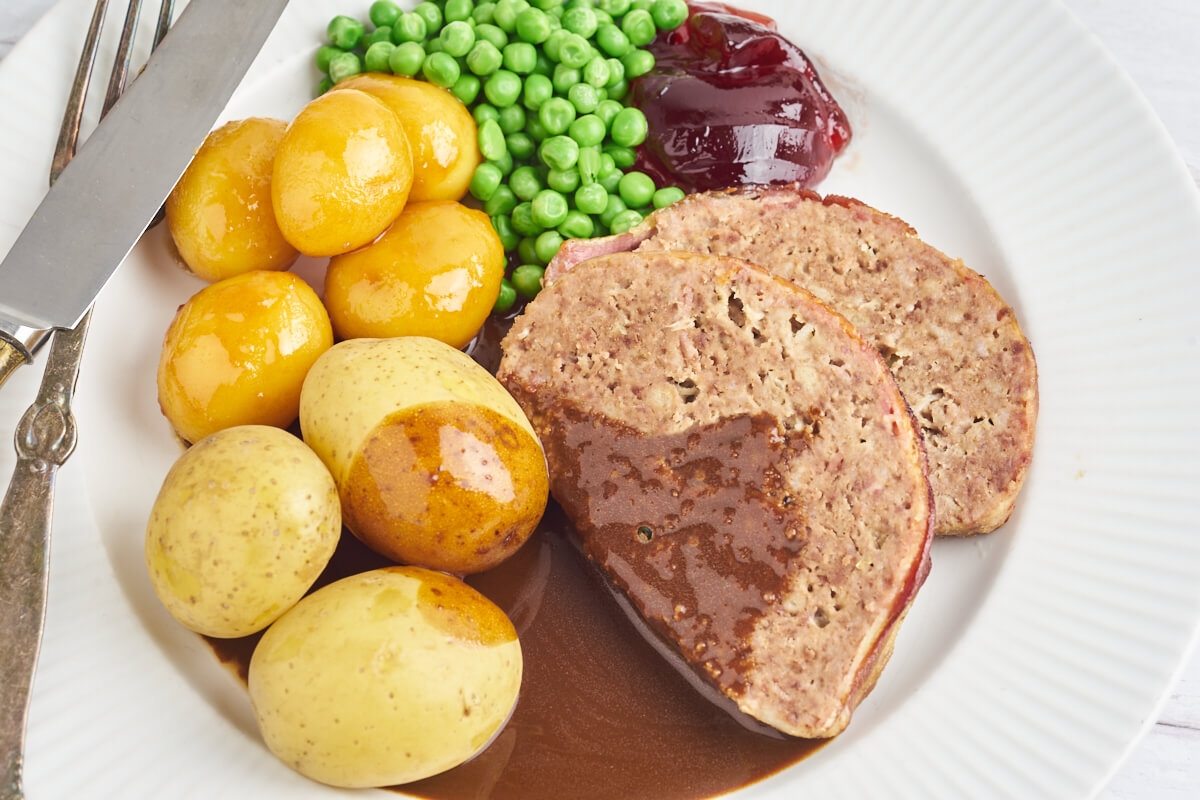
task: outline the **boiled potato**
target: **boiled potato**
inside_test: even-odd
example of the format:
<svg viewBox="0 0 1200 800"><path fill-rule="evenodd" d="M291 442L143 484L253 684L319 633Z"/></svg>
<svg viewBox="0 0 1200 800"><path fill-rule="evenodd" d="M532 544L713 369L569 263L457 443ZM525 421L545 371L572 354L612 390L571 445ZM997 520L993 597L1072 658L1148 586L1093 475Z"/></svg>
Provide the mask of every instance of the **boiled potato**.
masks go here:
<svg viewBox="0 0 1200 800"><path fill-rule="evenodd" d="M334 343L328 315L315 292L297 276L288 272L253 271L207 286L181 306L166 333L157 373L158 397L161 410L181 437L193 443L216 431L237 425L260 424L287 427L297 418L301 386L310 366Z"/></svg>
<svg viewBox="0 0 1200 800"><path fill-rule="evenodd" d="M249 696L266 744L275 755L306 777L339 787L386 786L414 781L454 767L484 748L507 720L517 700L522 674L522 653L514 626L499 607L458 579L419 567L389 567L345 578L311 593L269 628L254 651L249 668Z"/></svg>
<svg viewBox="0 0 1200 800"><path fill-rule="evenodd" d="M356 89L375 95L398 115L413 151L414 175L410 201L439 200L459 200L466 193L474 171L482 159L478 151L476 123L466 107L445 89L425 81L381 73L365 73L338 83L338 89Z"/></svg>
<svg viewBox="0 0 1200 800"><path fill-rule="evenodd" d="M462 352L423 336L393 339L353 339L338 344L316 362L303 386L300 419L304 439L326 463L339 487L345 525L369 547L394 560L463 575L491 568L517 550L530 536L546 507L549 478L541 445L523 411L496 379Z"/></svg>
<svg viewBox="0 0 1200 800"><path fill-rule="evenodd" d="M475 336L496 303L505 269L504 247L486 214L452 201L410 203L389 230L371 245L332 259L325 277L325 300L337 336L342 339L365 337L427 336L461 348Z"/></svg>
<svg viewBox="0 0 1200 800"><path fill-rule="evenodd" d="M407 202L413 179L412 153L404 130L395 114L377 98L357 90L339 89L328 92L307 104L287 128L275 158L272 183L272 198L275 215L285 238L303 254L321 257L347 252L371 242L393 222Z"/></svg>
<svg viewBox="0 0 1200 800"><path fill-rule="evenodd" d="M146 535L145 553L150 579L160 600L177 620L192 630L212 637L241 637L261 630L294 605L314 583L334 552L342 529L336 485L319 458L296 437L275 427L243 426L219 431L185 451L169 471L153 505Z"/></svg>
<svg viewBox="0 0 1200 800"><path fill-rule="evenodd" d="M210 133L166 201L165 217L178 253L188 267L202 279L212 282L253 270L284 270L295 261L299 253L285 239L276 222L271 199L271 180L275 156L287 124L275 119L252 118L229 123Z"/></svg>

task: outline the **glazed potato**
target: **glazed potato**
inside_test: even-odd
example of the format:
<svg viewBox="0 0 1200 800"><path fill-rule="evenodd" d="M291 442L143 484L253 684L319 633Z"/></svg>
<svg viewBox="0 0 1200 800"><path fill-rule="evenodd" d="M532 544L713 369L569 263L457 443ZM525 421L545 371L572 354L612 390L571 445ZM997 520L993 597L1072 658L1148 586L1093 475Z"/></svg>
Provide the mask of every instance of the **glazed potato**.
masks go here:
<svg viewBox="0 0 1200 800"><path fill-rule="evenodd" d="M289 268L299 254L285 239L276 222L271 199L271 180L275 156L287 124L275 119L252 118L229 123L210 133L166 201L165 214L170 233L180 256L191 271L206 281L212 282L253 270L276 270Z"/></svg>
<svg viewBox="0 0 1200 800"><path fill-rule="evenodd" d="M333 554L342 528L336 486L320 459L296 437L275 427L245 426L220 431L185 451L168 473L154 503L146 533L145 553L148 572L157 595L175 619L192 630L213 637L241 637L261 630L294 605L313 584Z"/></svg>
<svg viewBox="0 0 1200 800"><path fill-rule="evenodd" d="M161 410L181 437L193 443L216 431L237 425L260 424L287 427L297 418L301 386L310 366L334 343L328 315L315 292L297 276L288 272L253 271L207 286L181 306L166 333L157 373L158 397Z"/></svg>
<svg viewBox="0 0 1200 800"><path fill-rule="evenodd" d="M365 73L338 83L338 89L356 89L374 95L396 113L403 126L413 152L414 176L410 200L458 200L465 195L474 171L482 159L478 151L476 123L467 108L447 90L425 81L381 73Z"/></svg>
<svg viewBox="0 0 1200 800"><path fill-rule="evenodd" d="M302 600L267 630L251 657L248 682L252 705L266 745L285 763L311 779L341 787L386 786L410 782L450 769L484 748L509 717L517 699L522 673L522 653L515 629L501 609L459 579L415 567L391 567L348 577L320 589Z"/></svg>
<svg viewBox="0 0 1200 800"><path fill-rule="evenodd" d="M488 569L515 552L532 534L549 498L547 468L541 445L522 410L496 379L462 352L423 336L393 339L353 339L338 344L313 365L302 391L300 419L304 439L324 461L338 483L345 525L370 548L396 561L464 575Z"/></svg>
<svg viewBox="0 0 1200 800"><path fill-rule="evenodd" d="M413 159L408 140L396 115L377 98L357 90L339 89L328 92L307 104L287 128L275 158L272 182L272 199L275 216L285 238L303 254L320 257L347 252L371 242L393 222L407 202L413 179Z"/></svg>
<svg viewBox="0 0 1200 800"><path fill-rule="evenodd" d="M325 278L325 300L337 338L416 336L434 337L454 347L463 347L475 336L496 303L505 269L504 248L487 215L452 201L410 203L384 235L368 246L332 259Z"/></svg>

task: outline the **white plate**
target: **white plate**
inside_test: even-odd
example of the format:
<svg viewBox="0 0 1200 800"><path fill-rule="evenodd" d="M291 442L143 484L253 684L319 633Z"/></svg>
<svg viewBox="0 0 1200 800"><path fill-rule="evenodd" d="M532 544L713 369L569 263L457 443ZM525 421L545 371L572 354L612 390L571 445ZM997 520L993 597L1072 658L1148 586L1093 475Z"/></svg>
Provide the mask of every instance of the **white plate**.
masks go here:
<svg viewBox="0 0 1200 800"><path fill-rule="evenodd" d="M1051 0L761 0L743 3L779 18L782 30L815 57L852 117L856 139L821 190L852 195L906 219L928 240L986 275L1014 306L1039 360L1042 412L1032 472L1011 522L989 537L935 543L933 572L901 632L893 662L845 735L801 764L738 795L746 797L1079 797L1097 791L1152 720L1200 622L1200 417L1192 411L1200 384L1200 347L1193 324L1200 286L1200 204L1186 169L1141 97L1072 17ZM28 741L27 784L31 797L324 797L339 794L298 777L268 754L257 738L245 694L200 641L171 622L150 591L141 556L144 521L161 477L178 450L156 408L153 373L163 332L177 305L200 286L165 258L165 233L159 228L147 236L101 297L80 389L81 451L63 477L64 495L86 489L94 516L61 513L56 527L49 619ZM63 0L0 67L0 249L7 249L42 192L52 143L91 1ZM308 97L316 78L309 60L329 16L349 10L365 14L368 0L295 0L224 117L293 115ZM31 392L32 377L22 376L7 390Z"/></svg>

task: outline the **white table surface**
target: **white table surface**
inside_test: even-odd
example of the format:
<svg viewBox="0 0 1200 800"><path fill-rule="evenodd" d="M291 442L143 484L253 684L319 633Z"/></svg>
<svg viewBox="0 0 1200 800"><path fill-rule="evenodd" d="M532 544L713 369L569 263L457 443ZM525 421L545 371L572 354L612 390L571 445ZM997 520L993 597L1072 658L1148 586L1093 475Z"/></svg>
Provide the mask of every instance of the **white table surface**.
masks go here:
<svg viewBox="0 0 1200 800"><path fill-rule="evenodd" d="M1200 0L1064 0L1133 79L1173 136L1194 178L1200 183ZM1200 654L1192 654L1156 723L1100 796L1103 800L1193 800L1200 797ZM0 60L5 54L55 0L4 0L0 5ZM6 393L0 400L0 431L10 432L29 398L16 400ZM63 504L72 501L60 495L58 517L64 517Z"/></svg>

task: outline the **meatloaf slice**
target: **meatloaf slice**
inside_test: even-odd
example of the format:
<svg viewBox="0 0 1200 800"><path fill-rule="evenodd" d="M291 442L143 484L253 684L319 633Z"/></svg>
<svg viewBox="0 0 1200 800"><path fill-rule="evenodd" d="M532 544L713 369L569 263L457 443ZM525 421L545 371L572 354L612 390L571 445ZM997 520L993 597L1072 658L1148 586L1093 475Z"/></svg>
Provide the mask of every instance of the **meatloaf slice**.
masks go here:
<svg viewBox="0 0 1200 800"><path fill-rule="evenodd" d="M821 196L795 187L750 187L693 195L652 215L634 231L609 238L565 243L547 271L547 283L586 257L621 251L680 250L739 257L803 286L838 310L883 354L923 430L936 506L936 529L939 534L987 533L1003 524L1011 513L1031 459L1038 405L1037 374L1033 353L1011 309L983 277L920 240L906 223L851 199Z"/></svg>
<svg viewBox="0 0 1200 800"><path fill-rule="evenodd" d="M839 733L887 660L896 628L928 571L933 503L918 428L881 356L840 316L803 289L739 260L694 254L649 252L607 256L579 266L540 293L505 337L498 376L525 410L546 447L553 493L577 529L583 550L655 632L703 678L748 714L791 735L821 738Z"/></svg>

